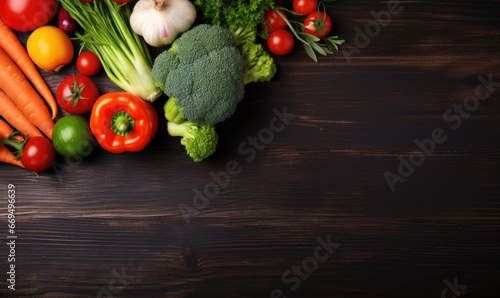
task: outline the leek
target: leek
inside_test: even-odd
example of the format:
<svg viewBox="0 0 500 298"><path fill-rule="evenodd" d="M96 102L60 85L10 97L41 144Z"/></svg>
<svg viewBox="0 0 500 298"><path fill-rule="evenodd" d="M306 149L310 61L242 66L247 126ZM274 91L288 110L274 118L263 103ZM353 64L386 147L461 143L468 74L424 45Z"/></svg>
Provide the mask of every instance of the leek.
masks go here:
<svg viewBox="0 0 500 298"><path fill-rule="evenodd" d="M60 0L61 5L67 10L73 19L80 25L84 32L75 32L76 37L80 40L82 48L86 47L98 56L109 79L120 88L137 96L147 101L152 102L161 95L161 90L155 85L151 75L153 61L145 41L131 29L129 21L131 13L131 8L127 3L119 4L111 0L100 0L89 3L84 3L79 0Z"/></svg>

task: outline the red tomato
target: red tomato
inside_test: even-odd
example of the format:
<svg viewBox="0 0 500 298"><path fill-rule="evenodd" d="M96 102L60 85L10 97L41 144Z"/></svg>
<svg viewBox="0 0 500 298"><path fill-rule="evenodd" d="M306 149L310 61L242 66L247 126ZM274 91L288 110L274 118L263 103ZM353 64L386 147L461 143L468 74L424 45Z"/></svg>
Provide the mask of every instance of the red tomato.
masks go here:
<svg viewBox="0 0 500 298"><path fill-rule="evenodd" d="M127 3L132 1L130 0L113 0L114 2L122 4L123 3Z"/></svg>
<svg viewBox="0 0 500 298"><path fill-rule="evenodd" d="M84 75L87 76L91 76L95 75L100 71L101 67L101 63L97 55L90 51L83 51L78 57L76 62L76 66L79 72Z"/></svg>
<svg viewBox="0 0 500 298"><path fill-rule="evenodd" d="M59 105L63 110L71 114L84 114L90 112L96 100L99 98L100 94L96 85L91 79L86 76L79 74L66 77L60 84L56 93L56 98Z"/></svg>
<svg viewBox="0 0 500 298"><path fill-rule="evenodd" d="M279 29L272 32L269 36L267 43L269 49L273 54L278 55L285 55L289 53L293 50L294 44L294 39L291 33L283 29Z"/></svg>
<svg viewBox="0 0 500 298"><path fill-rule="evenodd" d="M308 15L304 22L304 32L311 34L319 38L322 38L328 35L332 27L332 23L331 19L327 13L321 12L316 11Z"/></svg>
<svg viewBox="0 0 500 298"><path fill-rule="evenodd" d="M53 146L51 141L44 137L30 137L24 145L22 153L20 160L24 167L30 171L39 172L47 170L52 164L55 158L55 150Z"/></svg>
<svg viewBox="0 0 500 298"><path fill-rule="evenodd" d="M2 0L0 3L0 16L5 23L11 28L17 31L24 32L29 32L34 30L37 28L48 24L57 13L59 8L59 3L55 0L46 0L42 1L38 0Z"/></svg>
<svg viewBox="0 0 500 298"><path fill-rule="evenodd" d="M317 10L318 5L318 1L316 0L294 0L293 3L293 8L296 13L303 15L308 15L312 13Z"/></svg>
<svg viewBox="0 0 500 298"><path fill-rule="evenodd" d="M87 3L91 3L94 1L92 0L80 0L80 2Z"/></svg>
<svg viewBox="0 0 500 298"><path fill-rule="evenodd" d="M262 28L267 31L270 32L280 29L286 29L288 25L287 24L283 18L273 9L270 9L265 13L264 18L264 23L262 24ZM280 11L286 19L287 19L287 17L284 11Z"/></svg>

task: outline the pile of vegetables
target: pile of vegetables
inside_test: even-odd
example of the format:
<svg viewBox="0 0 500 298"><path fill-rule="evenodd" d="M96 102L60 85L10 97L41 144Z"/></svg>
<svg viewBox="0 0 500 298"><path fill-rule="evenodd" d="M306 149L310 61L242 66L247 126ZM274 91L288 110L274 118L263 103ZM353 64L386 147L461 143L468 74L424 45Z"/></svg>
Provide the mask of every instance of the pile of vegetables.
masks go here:
<svg viewBox="0 0 500 298"><path fill-rule="evenodd" d="M152 141L158 130L158 114L151 103L164 96L163 115L167 121L165 130L170 136L179 138L189 157L196 163L206 159L216 151L218 142L217 125L231 117L244 97L247 84L272 80L277 70L274 56L286 55L293 50L295 39L301 42L307 55L317 62L317 54L324 55L333 54L343 42L338 36L330 36L332 23L323 3L316 0L294 0L290 3L277 4L272 0L192 0L46 0L7 0L0 2L0 121L0 161L23 167L35 172L48 170L59 155L73 160L82 159L92 154L98 146L111 153L134 152L142 150ZM62 79L57 90L50 90L39 72L56 72L73 63L78 71ZM101 93L91 77L102 71L122 92ZM14 31L30 33L24 48ZM75 59L72 39L77 40L81 46ZM150 48L156 48L157 55L153 58Z"/></svg>
<svg viewBox="0 0 500 298"><path fill-rule="evenodd" d="M23 154L23 152L34 152L28 149L40 147L40 152L54 151L48 140L52 138L54 123L53 119L57 116L57 106L51 92L24 48L11 29L0 18L0 115L6 121L0 120L0 161L9 163L35 170L45 170L50 166L51 160L41 159L38 155L28 156L29 153ZM18 132L29 137L15 138ZM42 94L52 110L51 111L39 94ZM14 150L13 154L4 146L9 146ZM49 157L54 155L49 153Z"/></svg>

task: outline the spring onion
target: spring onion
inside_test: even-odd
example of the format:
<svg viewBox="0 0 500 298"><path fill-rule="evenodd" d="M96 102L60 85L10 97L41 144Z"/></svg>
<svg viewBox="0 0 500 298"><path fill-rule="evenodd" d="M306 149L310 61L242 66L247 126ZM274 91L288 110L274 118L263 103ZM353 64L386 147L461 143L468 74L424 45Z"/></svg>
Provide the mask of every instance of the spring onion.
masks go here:
<svg viewBox="0 0 500 298"><path fill-rule="evenodd" d="M131 29L129 21L131 13L131 8L127 3L119 4L111 0L101 0L90 3L84 3L79 0L60 0L61 4L84 31L83 33L75 32L76 37L80 40L82 48L86 47L98 56L109 79L120 88L145 100L151 102L160 96L161 90L154 84L151 74L153 60L144 40Z"/></svg>

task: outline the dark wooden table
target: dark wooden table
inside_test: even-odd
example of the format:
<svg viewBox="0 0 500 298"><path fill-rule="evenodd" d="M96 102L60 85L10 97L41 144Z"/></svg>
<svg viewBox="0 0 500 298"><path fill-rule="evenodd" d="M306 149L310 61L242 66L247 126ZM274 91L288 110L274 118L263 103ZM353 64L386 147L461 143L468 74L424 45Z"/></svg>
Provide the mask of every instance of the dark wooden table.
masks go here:
<svg viewBox="0 0 500 298"><path fill-rule="evenodd" d="M144 151L114 155L101 150L82 162L61 161L63 168L38 175L6 164L0 165L0 187L2 228L0 296L57 297L463 297L498 297L500 290L500 138L500 29L499 25L500 1L348 1L326 5L335 22L335 32L347 41L337 54L312 63L299 46L291 56L275 58L280 72L272 82L248 85L246 95L233 117L218 126L220 142L217 154L201 163L191 162L178 140L167 136L163 118L156 138ZM7 221L7 196L9 183L16 186L15 292L8 289L9 243ZM42 72L54 91L63 76L75 71L71 66L58 75ZM103 74L96 79L102 92L116 90ZM165 97L154 102L160 114Z"/></svg>

